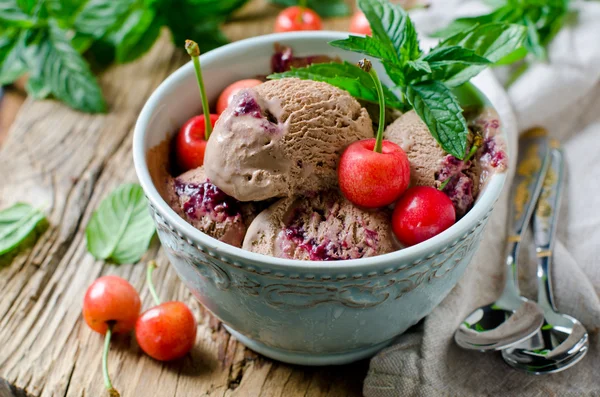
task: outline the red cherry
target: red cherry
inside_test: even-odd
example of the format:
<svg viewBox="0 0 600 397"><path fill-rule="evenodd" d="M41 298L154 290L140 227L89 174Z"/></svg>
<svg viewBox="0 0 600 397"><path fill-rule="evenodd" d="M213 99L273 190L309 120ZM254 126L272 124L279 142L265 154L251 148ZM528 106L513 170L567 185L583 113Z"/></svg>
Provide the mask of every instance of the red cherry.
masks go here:
<svg viewBox="0 0 600 397"><path fill-rule="evenodd" d="M355 142L348 146L341 157L338 169L338 177L340 189L346 198L356 205L369 208L376 208L391 204L407 189L410 179L410 165L406 154L399 146L390 141L384 140L382 144L382 153L373 151L377 139L372 138Z"/></svg>
<svg viewBox="0 0 600 397"><path fill-rule="evenodd" d="M178 163L181 171L185 171L199 167L203 165L205 149L207 142L205 138L205 123L204 115L199 115L191 118L182 126L176 138L176 154ZM211 113L210 118L211 125L214 126L219 116Z"/></svg>
<svg viewBox="0 0 600 397"><path fill-rule="evenodd" d="M278 14L275 24L275 32L305 31L310 30L322 30L322 22L320 16L315 12L309 8L297 6L293 6L285 9Z"/></svg>
<svg viewBox="0 0 600 397"><path fill-rule="evenodd" d="M451 200L447 195L433 187L425 186L417 186L409 189L402 195L396 204L392 217L392 227L396 236L401 243L406 246L411 246L424 241L438 234L447 229L455 223L456 217L455 210Z"/></svg>
<svg viewBox="0 0 600 397"><path fill-rule="evenodd" d="M115 276L104 276L93 282L85 293L83 305L83 317L90 328L99 333L105 335L105 340L103 352L102 367L106 388L111 396L119 396L118 391L113 387L108 370L108 352L111 338L113 333L128 333L134 328L141 306L139 295L132 285L122 278Z"/></svg>
<svg viewBox="0 0 600 397"><path fill-rule="evenodd" d="M351 19L350 24L349 32L357 34L372 35L372 31L368 20L363 12L358 9L353 15Z"/></svg>
<svg viewBox="0 0 600 397"><path fill-rule="evenodd" d="M104 276L93 282L88 289L85 295L83 305L83 315L86 322L90 328L99 333L104 335L107 331L109 322L113 324L112 331L115 333L126 333L130 331L134 328L137 318L140 312L141 304L139 296L137 292L131 284L122 278L115 276Z"/></svg>
<svg viewBox="0 0 600 397"><path fill-rule="evenodd" d="M197 326L193 315L190 309L182 302L173 301L160 304L144 312L139 318L135 326L135 332L138 343L142 350L151 357L160 361L168 361L180 358L187 354L193 347L195 343Z"/></svg>
<svg viewBox="0 0 600 397"><path fill-rule="evenodd" d="M234 83L225 88L219 97L217 103L217 114L221 114L229 105L234 96L242 89L249 88L262 84L262 80L252 79L244 79L246 80L241 80Z"/></svg>

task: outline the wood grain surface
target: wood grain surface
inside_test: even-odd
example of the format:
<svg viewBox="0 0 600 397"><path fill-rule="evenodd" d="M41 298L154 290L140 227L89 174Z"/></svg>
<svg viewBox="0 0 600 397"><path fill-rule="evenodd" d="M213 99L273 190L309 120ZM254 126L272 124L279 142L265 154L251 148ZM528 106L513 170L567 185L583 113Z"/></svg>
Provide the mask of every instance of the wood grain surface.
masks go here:
<svg viewBox="0 0 600 397"><path fill-rule="evenodd" d="M100 275L115 274L128 279L140 292L145 310L152 305L152 299L144 284L145 264L115 266L94 260L85 247L84 230L92 212L110 191L123 182L136 180L132 163L131 144L133 127L138 114L148 96L163 79L188 59L183 52L173 46L166 33L148 54L134 63L109 68L101 76L101 84L111 109L107 115L89 115L76 112L57 102L25 100L0 149L0 209L20 200L44 208L52 224L33 248L21 254L9 265L0 270L0 396L105 396L101 368L102 337L88 329L81 318L81 302L87 286ZM246 349L225 331L220 324L200 307L176 276L158 243L154 241L143 262L156 257L159 264L155 279L162 300L182 300L190 305L199 323L196 346L190 355L176 362L165 364L154 361L141 353L132 336L117 337L112 345L109 358L109 368L115 385L125 397L180 396L359 396L368 362L340 367L312 368L285 365L264 358ZM225 29L232 40L271 32L277 10L261 1L252 1ZM328 19L325 28L346 30L348 19Z"/></svg>

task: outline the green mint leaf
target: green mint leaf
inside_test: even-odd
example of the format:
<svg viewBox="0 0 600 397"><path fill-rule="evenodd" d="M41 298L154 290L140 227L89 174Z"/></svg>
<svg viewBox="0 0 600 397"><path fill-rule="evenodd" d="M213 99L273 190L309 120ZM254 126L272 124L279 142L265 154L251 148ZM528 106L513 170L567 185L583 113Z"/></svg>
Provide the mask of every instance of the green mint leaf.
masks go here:
<svg viewBox="0 0 600 397"><path fill-rule="evenodd" d="M333 17L345 16L349 15L351 10L346 1L342 0L307 0L307 6L324 18ZM299 4L299 0L268 0L273 4L284 7L294 6Z"/></svg>
<svg viewBox="0 0 600 397"><path fill-rule="evenodd" d="M61 29L54 20L49 20L50 32L49 40L43 46L44 58L39 60L43 67L41 74L55 97L75 109L90 112L104 112L106 107L100 88L88 65L77 51L73 48L65 30Z"/></svg>
<svg viewBox="0 0 600 397"><path fill-rule="evenodd" d="M302 68L293 68L289 71L268 76L269 79L277 79L291 77L325 82L344 90L348 91L355 98L378 104L378 98L376 88L370 75L357 66L347 62L341 63L332 62L315 64ZM406 107L391 90L384 86L383 88L386 106L398 109L405 109Z"/></svg>
<svg viewBox="0 0 600 397"><path fill-rule="evenodd" d="M430 64L424 60L418 60L414 61L410 61L407 63L407 67L408 67L414 71L419 73L428 74L432 73L432 70Z"/></svg>
<svg viewBox="0 0 600 397"><path fill-rule="evenodd" d="M3 27L6 26L21 27L26 28L34 26L36 22L36 18L28 14L28 10L24 9L20 3L23 3L16 0L0 0L0 21Z"/></svg>
<svg viewBox="0 0 600 397"><path fill-rule="evenodd" d="M519 25L502 23L492 23L490 24L476 26L471 30L457 34L444 40L437 45L433 50L455 46L461 46L490 61L495 62L510 54L521 46L526 34L525 28ZM433 78L442 80L447 85L451 87L465 83L485 69L488 65L472 65L456 64L444 68L438 76L434 70Z"/></svg>
<svg viewBox="0 0 600 397"><path fill-rule="evenodd" d="M473 50L461 47L462 46L449 46L443 47L435 48L422 58L425 61L433 68L458 63L468 65L476 64L477 65L486 65L492 63L487 59L478 55Z"/></svg>
<svg viewBox="0 0 600 397"><path fill-rule="evenodd" d="M10 84L27 72L27 65L23 59L25 44L26 32L15 29L7 29L0 38L0 85Z"/></svg>
<svg viewBox="0 0 600 397"><path fill-rule="evenodd" d="M358 0L358 6L364 13L370 24L373 33L373 37L380 41L382 45L395 52L397 59L387 59L403 66L407 62L418 58L421 54L416 31L408 15L404 9L398 5L395 5L386 0Z"/></svg>
<svg viewBox="0 0 600 397"><path fill-rule="evenodd" d="M427 81L416 84L409 84L406 89L406 98L413 107L415 111L428 127L432 135L445 151L459 159L463 159L466 152L468 130L466 121L463 115L463 111L457 99L448 87L438 81Z"/></svg>
<svg viewBox="0 0 600 397"><path fill-rule="evenodd" d="M392 48L385 46L381 41L368 36L364 37L351 35L346 39L337 40L327 43L332 46L346 50L363 54L380 59L395 59L396 55Z"/></svg>
<svg viewBox="0 0 600 397"><path fill-rule="evenodd" d="M46 7L49 13L53 18L58 19L64 21L68 24L72 23L73 19L86 4L86 1L78 0L45 0Z"/></svg>
<svg viewBox="0 0 600 397"><path fill-rule="evenodd" d="M39 210L25 203L17 203L12 206L4 210L0 211L0 258L3 264L6 257L14 255L22 248L35 242L38 236L47 228L48 224L44 214Z"/></svg>
<svg viewBox="0 0 600 397"><path fill-rule="evenodd" d="M131 7L135 4L135 0L89 0L76 17L74 23L74 27L77 32L91 36L97 39L101 38L127 14Z"/></svg>
<svg viewBox="0 0 600 397"><path fill-rule="evenodd" d="M524 25L527 29L527 33L526 38L524 43L524 47L539 60L546 60L546 52L544 48L541 44L539 35L534 22L527 16L523 17Z"/></svg>
<svg viewBox="0 0 600 397"><path fill-rule="evenodd" d="M103 200L92 216L86 228L86 235L88 251L97 259L108 260L117 264L132 263L138 262L146 251L155 232L154 224L149 212L142 188L136 184L126 184L118 187Z"/></svg>
<svg viewBox="0 0 600 397"><path fill-rule="evenodd" d="M492 12L491 13L479 16L458 18L451 23L446 27L434 33L432 37L446 38L472 29L478 25L482 25L495 22L499 22L511 20L511 16L519 12L514 7L507 5L507 6L499 8Z"/></svg>
<svg viewBox="0 0 600 397"><path fill-rule="evenodd" d="M159 37L162 24L154 10L145 8L146 9L136 9L129 15L124 23L114 35L113 39L116 46L116 61L120 63L130 62L138 58L147 52L153 45Z"/></svg>

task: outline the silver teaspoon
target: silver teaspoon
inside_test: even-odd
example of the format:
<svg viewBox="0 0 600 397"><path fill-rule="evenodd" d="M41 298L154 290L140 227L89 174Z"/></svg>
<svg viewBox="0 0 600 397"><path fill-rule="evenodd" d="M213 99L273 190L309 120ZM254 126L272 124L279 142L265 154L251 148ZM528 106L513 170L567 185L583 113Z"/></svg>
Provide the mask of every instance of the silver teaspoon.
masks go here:
<svg viewBox="0 0 600 397"><path fill-rule="evenodd" d="M538 331L543 322L543 311L533 302L519 295L517 263L521 238L530 220L540 193L549 162L549 149L546 131L542 129L533 129L523 135L519 141L518 163L511 191L509 213L506 265L507 271L504 289L499 299L493 303L480 307L467 316L455 333L455 341L461 348L483 351L504 349L528 339Z"/></svg>
<svg viewBox="0 0 600 397"><path fill-rule="evenodd" d="M513 367L537 374L550 373L561 371L577 363L587 352L589 343L587 331L579 321L572 317L557 312L554 303L552 290L550 266L551 266L560 201L564 178L564 157L561 150L554 148L551 152L551 164L546 177L541 195L536 208L532 222L537 259L538 297L538 305L544 310L544 323L539 332L523 344L506 350L502 352L504 360Z"/></svg>

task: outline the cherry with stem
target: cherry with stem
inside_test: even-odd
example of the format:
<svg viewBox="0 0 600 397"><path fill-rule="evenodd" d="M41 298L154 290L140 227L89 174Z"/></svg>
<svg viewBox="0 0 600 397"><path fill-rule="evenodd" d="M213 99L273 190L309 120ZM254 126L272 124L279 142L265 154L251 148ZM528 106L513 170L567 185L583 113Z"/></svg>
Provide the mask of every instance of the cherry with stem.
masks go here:
<svg viewBox="0 0 600 397"><path fill-rule="evenodd" d="M171 361L182 357L192 350L195 343L197 328L195 319L190 309L182 302L174 301L162 303L157 293L152 280L153 273L157 266L155 261L150 261L147 267L147 285L156 305L143 313L138 319L135 326L136 338L141 349L152 358L161 361Z"/></svg>
<svg viewBox="0 0 600 397"><path fill-rule="evenodd" d="M351 202L356 205L367 208L377 208L386 206L393 203L407 189L410 182L410 165L407 155L400 146L388 140L383 139L385 124L385 100L382 85L376 72L369 60L364 59L357 64L363 71L369 74L375 86L377 92L380 109L379 125L376 138L364 139L350 144L342 154L338 167L338 182L343 195Z"/></svg>

